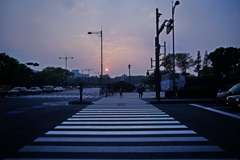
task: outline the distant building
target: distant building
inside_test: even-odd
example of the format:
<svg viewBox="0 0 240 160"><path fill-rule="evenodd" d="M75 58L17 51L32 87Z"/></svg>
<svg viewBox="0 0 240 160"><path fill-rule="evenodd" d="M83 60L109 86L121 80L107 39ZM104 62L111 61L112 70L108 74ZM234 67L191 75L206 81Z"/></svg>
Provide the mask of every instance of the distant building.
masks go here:
<svg viewBox="0 0 240 160"><path fill-rule="evenodd" d="M89 74L83 74L78 71L80 70L73 70L70 72L74 73L74 77L78 77L82 78L80 77L87 78L89 77Z"/></svg>

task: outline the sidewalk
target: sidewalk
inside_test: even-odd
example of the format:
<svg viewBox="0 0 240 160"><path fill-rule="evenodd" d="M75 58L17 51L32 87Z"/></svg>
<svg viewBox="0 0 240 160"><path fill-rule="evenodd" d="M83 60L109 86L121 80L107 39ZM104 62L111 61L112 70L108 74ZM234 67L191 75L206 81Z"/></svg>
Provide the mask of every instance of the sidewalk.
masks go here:
<svg viewBox="0 0 240 160"><path fill-rule="evenodd" d="M140 98L138 97L138 93L134 92L125 92L127 93L123 93L123 97L119 97L119 92L116 96L112 96L104 97L101 99L95 102L92 103L97 104L122 104L120 103L127 104L165 104L184 103L215 103L215 99L213 98L204 98L206 99L200 98L180 98L174 97L172 98L160 97L160 101L157 101L156 97L155 96L155 92L144 92L142 98Z"/></svg>

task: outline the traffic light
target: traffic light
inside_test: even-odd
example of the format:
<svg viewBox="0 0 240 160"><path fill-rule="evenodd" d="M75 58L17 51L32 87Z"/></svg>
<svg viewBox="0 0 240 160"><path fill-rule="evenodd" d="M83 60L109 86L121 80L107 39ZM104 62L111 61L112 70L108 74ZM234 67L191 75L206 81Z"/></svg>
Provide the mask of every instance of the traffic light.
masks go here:
<svg viewBox="0 0 240 160"><path fill-rule="evenodd" d="M167 24L166 34L169 34L173 28L173 21L174 20L170 19Z"/></svg>

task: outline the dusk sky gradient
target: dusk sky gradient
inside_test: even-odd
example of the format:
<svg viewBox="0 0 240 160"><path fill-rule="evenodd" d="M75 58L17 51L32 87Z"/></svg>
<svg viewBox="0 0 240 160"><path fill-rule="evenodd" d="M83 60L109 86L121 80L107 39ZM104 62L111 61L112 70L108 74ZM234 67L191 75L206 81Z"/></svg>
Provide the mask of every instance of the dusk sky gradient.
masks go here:
<svg viewBox="0 0 240 160"><path fill-rule="evenodd" d="M0 0L0 53L4 52L13 58L18 59L20 63L35 62L39 63L40 67L30 67L35 70L41 70L46 67L51 66L65 68L65 61L58 57L74 57L74 59L69 59L67 67L70 71L74 69L84 70L85 69L94 69L90 73L93 77L98 71L100 74L101 38L94 34L88 35L87 33L91 31L99 32L102 24L103 38L103 62L104 74L109 74L112 77L128 74L128 64L131 64L131 75L145 75L148 68L151 69L150 58L154 58L155 50L154 43L154 39L156 32L155 15L157 7L161 14L159 26L166 19L171 19L172 0ZM198 50L203 58L206 49L209 53L220 47L235 47L240 48L240 0L180 0L180 5L176 7L175 14L175 53L190 53L195 60ZM160 42L162 46L165 40L167 44L167 53L172 53L172 33L167 35L165 29L160 35ZM110 69L106 73L105 68Z"/></svg>

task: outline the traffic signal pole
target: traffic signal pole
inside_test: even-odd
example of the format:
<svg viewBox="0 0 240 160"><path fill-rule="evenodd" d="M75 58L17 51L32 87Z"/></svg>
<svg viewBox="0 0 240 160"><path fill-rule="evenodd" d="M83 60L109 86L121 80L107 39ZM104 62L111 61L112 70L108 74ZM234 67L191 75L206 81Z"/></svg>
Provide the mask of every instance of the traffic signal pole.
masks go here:
<svg viewBox="0 0 240 160"><path fill-rule="evenodd" d="M155 66L156 82L156 97L159 102L160 100L160 76L159 67L160 69L159 64L159 55L160 51L159 38L159 18L161 15L162 14L158 13L158 7L156 10L156 30L155 45L155 61L156 65Z"/></svg>

